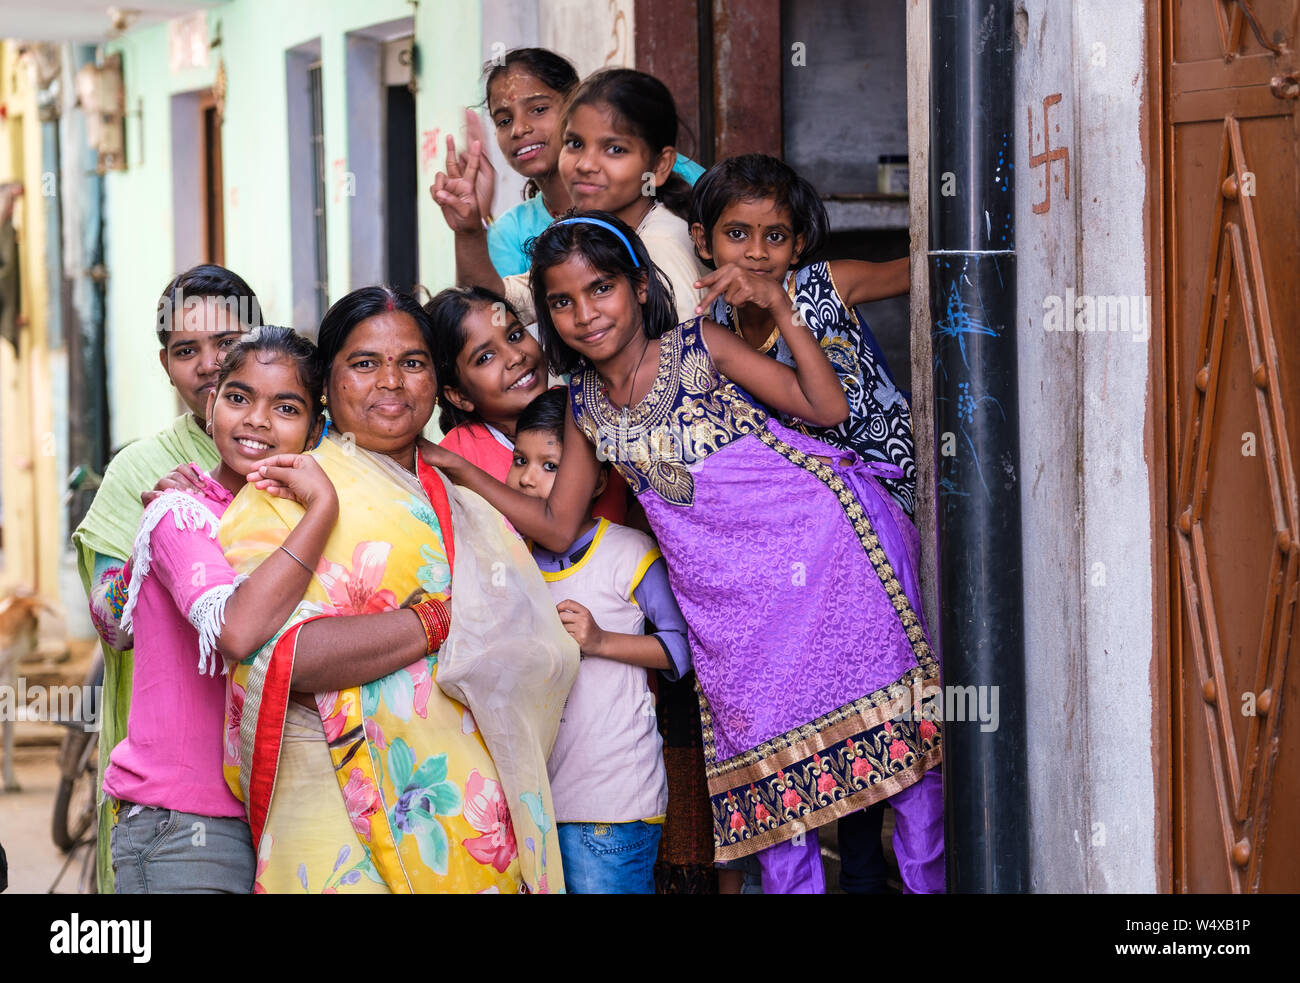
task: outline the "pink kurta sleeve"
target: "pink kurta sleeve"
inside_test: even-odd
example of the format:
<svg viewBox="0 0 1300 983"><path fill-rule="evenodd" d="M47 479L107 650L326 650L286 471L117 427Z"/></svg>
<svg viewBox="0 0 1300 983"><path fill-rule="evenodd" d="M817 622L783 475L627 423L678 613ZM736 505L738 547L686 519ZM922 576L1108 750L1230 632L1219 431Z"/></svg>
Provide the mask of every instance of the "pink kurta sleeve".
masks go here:
<svg viewBox="0 0 1300 983"><path fill-rule="evenodd" d="M136 605L144 579L153 574L156 583L166 591L176 608L195 628L199 637L199 672L215 673L220 662L216 641L224 627L224 611L226 600L246 577L240 575L227 563L216 539L219 517L208 507L196 499L179 492L169 492L152 503L145 511L133 550L131 561L129 596L122 620L123 628L135 631Z"/></svg>
<svg viewBox="0 0 1300 983"><path fill-rule="evenodd" d="M153 571L159 583L168 591L181 614L193 622L192 612L197 602L217 587L233 587L237 573L226 561L219 544L211 537L206 529L177 528L174 522L162 521L154 529L151 538Z"/></svg>

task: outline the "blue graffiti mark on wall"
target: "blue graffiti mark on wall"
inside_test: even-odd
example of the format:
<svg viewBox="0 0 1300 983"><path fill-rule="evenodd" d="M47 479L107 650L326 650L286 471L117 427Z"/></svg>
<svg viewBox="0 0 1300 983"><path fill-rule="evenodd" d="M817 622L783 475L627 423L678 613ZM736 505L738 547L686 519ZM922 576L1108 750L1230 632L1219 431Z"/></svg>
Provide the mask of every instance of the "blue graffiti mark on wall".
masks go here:
<svg viewBox="0 0 1300 983"><path fill-rule="evenodd" d="M942 476L938 482L938 489L941 498L947 498L951 496L964 497L969 497L969 493L962 490L954 484L951 478L947 476Z"/></svg>
<svg viewBox="0 0 1300 983"><path fill-rule="evenodd" d="M999 332L991 328L976 317L961 296L955 280L949 287L945 312L936 324L936 339L955 339L962 356L963 365L968 366L966 356L965 339L967 335L976 334L996 337ZM941 367L941 357L936 353L936 367Z"/></svg>
<svg viewBox="0 0 1300 983"><path fill-rule="evenodd" d="M982 464L979 455L969 435L963 427L962 434L969 448L982 486L985 492L986 497L990 496L987 482L985 479Z"/></svg>
<svg viewBox="0 0 1300 983"><path fill-rule="evenodd" d="M972 334L998 338L1002 332L987 324L982 298L970 305L962 298L960 286L963 280L969 285L974 286L965 273L970 257L962 262L962 269L951 281L947 295L946 308L935 328L935 369L943 371L944 378L948 379L948 369L944 362L942 340L955 341L961 356L961 369L969 370L966 341ZM982 461L967 426L974 423L975 415L990 404L1006 423L1006 413L1000 401L988 392L973 391L968 380L957 383L955 428L960 432L986 497L991 497ZM939 499L946 500L951 508L953 496L968 497L971 493L960 486L956 479L960 473L955 460L944 460L942 465L938 485ZM996 258L990 258L1001 281L1001 270ZM948 397L937 397L937 403L949 403ZM950 263L943 262L944 269L949 269Z"/></svg>
<svg viewBox="0 0 1300 983"><path fill-rule="evenodd" d="M986 402L992 402L1002 416L1004 423L1006 419L1006 415L999 400L988 394L981 395L977 397L970 394L970 382L961 382L958 387L958 417L966 422L973 422L974 412L982 404Z"/></svg>
<svg viewBox="0 0 1300 983"><path fill-rule="evenodd" d="M975 466L976 472L986 496L990 494L980 455L965 425L974 422L975 414L983 404L990 403L995 407L1005 423L1006 414L997 398L987 394L975 396L971 395L969 382L963 382L958 384L957 411L957 428L969 451L971 460ZM940 496L970 494L959 488L949 476L942 476L938 483ZM937 403L949 403L949 398L940 396L936 398ZM951 468L955 466L956 461L943 461L944 467Z"/></svg>

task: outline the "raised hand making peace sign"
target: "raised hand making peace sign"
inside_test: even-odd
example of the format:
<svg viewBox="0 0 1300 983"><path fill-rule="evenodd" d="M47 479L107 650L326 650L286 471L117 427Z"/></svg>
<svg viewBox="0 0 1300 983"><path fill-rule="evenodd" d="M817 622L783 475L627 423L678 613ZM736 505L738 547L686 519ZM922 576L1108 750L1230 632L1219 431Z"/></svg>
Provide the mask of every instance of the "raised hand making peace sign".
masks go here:
<svg viewBox="0 0 1300 983"><path fill-rule="evenodd" d="M441 209L448 225L455 233L469 233L483 230L483 221L476 190L480 170L483 165L481 140L472 140L463 168L457 155L454 137L448 134L447 144L446 170L438 172L430 189L431 196Z"/></svg>

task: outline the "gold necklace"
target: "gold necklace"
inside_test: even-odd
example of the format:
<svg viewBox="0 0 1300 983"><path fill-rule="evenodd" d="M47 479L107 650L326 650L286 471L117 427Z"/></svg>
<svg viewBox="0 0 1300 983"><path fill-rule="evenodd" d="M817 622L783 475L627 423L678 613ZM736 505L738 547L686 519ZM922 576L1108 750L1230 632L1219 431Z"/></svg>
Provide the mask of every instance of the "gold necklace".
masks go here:
<svg viewBox="0 0 1300 983"><path fill-rule="evenodd" d="M626 451L630 418L630 406L637 376L648 349L650 339L647 335L642 354L639 358L628 386L627 401L622 405L620 412L618 454L623 459L626 455ZM605 392L608 398L608 387Z"/></svg>

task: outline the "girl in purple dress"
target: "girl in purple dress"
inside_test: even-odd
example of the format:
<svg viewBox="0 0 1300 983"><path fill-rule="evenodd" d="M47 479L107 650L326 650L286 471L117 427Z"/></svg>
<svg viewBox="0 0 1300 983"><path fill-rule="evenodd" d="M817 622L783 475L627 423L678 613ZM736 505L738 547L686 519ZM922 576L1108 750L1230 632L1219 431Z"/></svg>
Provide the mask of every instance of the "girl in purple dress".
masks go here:
<svg viewBox="0 0 1300 983"><path fill-rule="evenodd" d="M554 224L534 242L532 281L542 340L554 371L571 372L569 414L560 469L548 500L518 494L442 448L422 446L426 461L487 498L523 533L547 548L562 550L576 537L598 477L598 457L610 460L638 497L667 561L670 582L687 622L699 689L717 860L758 854L765 893L824 892L816 828L887 797L896 811L895 849L905 887L916 892L943 891L941 749L934 700L939 669L919 617L916 559L901 531L908 519L874 478L892 471L783 426L760 407L765 405L818 426L834 426L849 412L836 374L807 327L796 324L789 299L775 283L729 264L699 282L706 292L699 311L721 296L734 305L754 303L771 312L795 359L795 369L767 359L726 329L701 317L674 327L672 292L629 226L605 212L587 212Z"/></svg>

